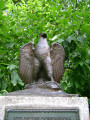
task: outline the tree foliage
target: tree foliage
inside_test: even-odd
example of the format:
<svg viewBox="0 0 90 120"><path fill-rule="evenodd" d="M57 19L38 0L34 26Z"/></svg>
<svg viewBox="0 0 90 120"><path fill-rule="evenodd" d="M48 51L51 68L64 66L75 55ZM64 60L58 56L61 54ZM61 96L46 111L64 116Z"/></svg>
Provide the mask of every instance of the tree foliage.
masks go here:
<svg viewBox="0 0 90 120"><path fill-rule="evenodd" d="M81 96L86 96L90 98L90 69L89 64L90 66L90 59L89 61L90 55L90 44L89 40L90 28L89 19L90 21L90 13L89 0L83 1L85 0L41 0L43 1L35 0L22 0L19 2L14 2L11 0L7 0L7 2L3 1L5 0L0 0L0 46L1 44L0 51L0 90L1 94L21 89L23 89L24 85L24 84L21 80L18 73L19 59L19 55L20 47L26 43L32 41L36 44L38 40L37 35L42 32L46 32L48 35L48 43L50 44L53 42L57 42L63 45L63 46L65 50L65 72L61 83L62 89L69 93L77 93Z"/></svg>

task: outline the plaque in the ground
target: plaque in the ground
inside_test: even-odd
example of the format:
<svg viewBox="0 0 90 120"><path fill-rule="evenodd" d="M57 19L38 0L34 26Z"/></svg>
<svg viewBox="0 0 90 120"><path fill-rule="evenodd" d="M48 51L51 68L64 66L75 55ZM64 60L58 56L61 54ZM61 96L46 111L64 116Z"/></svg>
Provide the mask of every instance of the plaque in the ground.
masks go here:
<svg viewBox="0 0 90 120"><path fill-rule="evenodd" d="M5 114L5 120L80 120L79 115L79 110L77 109L6 109Z"/></svg>

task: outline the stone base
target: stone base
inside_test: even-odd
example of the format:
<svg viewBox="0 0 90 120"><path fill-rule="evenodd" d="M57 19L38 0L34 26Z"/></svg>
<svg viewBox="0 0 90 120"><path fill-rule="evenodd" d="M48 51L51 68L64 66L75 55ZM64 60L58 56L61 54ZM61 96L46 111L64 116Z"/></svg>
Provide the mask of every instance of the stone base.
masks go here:
<svg viewBox="0 0 90 120"><path fill-rule="evenodd" d="M78 97L78 94L69 94L61 90L52 90L54 91L47 89L38 89L40 88L36 89L32 88L34 89L26 89L13 92L5 94L7 95L5 96L29 96L33 97L38 96L43 96L46 97L44 96L49 97ZM35 91L34 92L34 90L35 90Z"/></svg>
<svg viewBox="0 0 90 120"><path fill-rule="evenodd" d="M14 91L16 92L7 93L6 96L24 96L22 95L27 96L46 96L46 97L48 96L51 97L49 96L54 97L75 97L73 96L77 97L79 95L77 94L69 94L61 90L61 89L60 85L56 82L50 81L45 81L47 82L41 81L43 82L37 82L30 84L27 85L24 90Z"/></svg>
<svg viewBox="0 0 90 120"><path fill-rule="evenodd" d="M0 120L4 120L5 112L5 110L6 108L11 109L47 109L45 110L52 109L63 109L67 110L68 109L72 109L76 108L80 110L79 111L80 120L89 120L89 115L88 100L86 97L37 97L21 96L0 96Z"/></svg>

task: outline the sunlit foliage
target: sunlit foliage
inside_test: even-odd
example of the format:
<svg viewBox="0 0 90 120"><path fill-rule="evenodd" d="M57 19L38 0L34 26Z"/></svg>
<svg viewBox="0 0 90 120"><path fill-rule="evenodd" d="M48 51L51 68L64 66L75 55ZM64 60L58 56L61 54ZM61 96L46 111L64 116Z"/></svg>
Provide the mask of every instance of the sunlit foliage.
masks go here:
<svg viewBox="0 0 90 120"><path fill-rule="evenodd" d="M81 96L86 96L90 98L90 66L89 68L90 62L90 40L90 34L90 23L89 25L90 17L90 11L89 0L40 0L25 0L21 0L15 2L15 0L8 0L5 2L4 0L0 0L0 93L2 94L6 94L4 93L14 91L16 90L23 89L24 85L19 76L18 70L19 62L19 51L21 46L28 42L32 41L36 44L38 40L37 35L42 32L46 32L48 36L48 43L50 44L53 42L57 42L63 45L66 54L65 55L65 71L62 82L61 83L62 89L69 93L76 93L80 95Z"/></svg>

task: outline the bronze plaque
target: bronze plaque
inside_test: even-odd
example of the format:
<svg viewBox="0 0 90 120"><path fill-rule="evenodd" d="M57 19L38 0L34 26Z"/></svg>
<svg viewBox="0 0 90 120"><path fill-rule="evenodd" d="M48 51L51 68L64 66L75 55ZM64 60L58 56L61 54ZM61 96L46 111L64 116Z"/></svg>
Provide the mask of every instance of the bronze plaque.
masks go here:
<svg viewBox="0 0 90 120"><path fill-rule="evenodd" d="M5 114L5 120L80 120L79 115L79 110L77 109L6 109Z"/></svg>

